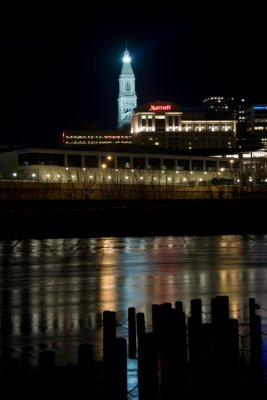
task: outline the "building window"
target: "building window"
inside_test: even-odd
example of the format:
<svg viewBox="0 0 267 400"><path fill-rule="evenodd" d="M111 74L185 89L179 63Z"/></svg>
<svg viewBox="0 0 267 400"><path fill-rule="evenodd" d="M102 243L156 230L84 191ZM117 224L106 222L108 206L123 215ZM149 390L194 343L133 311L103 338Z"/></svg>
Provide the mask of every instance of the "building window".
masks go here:
<svg viewBox="0 0 267 400"><path fill-rule="evenodd" d="M174 169L175 164L175 160L173 159L164 159L163 162L164 167L165 165L165 169L171 170Z"/></svg>
<svg viewBox="0 0 267 400"><path fill-rule="evenodd" d="M149 166L150 164L151 169L160 169L161 165L161 162L159 158L149 158L148 161Z"/></svg>
<svg viewBox="0 0 267 400"><path fill-rule="evenodd" d="M89 155L85 155L84 160L84 166L88 168L98 168L98 156Z"/></svg>
<svg viewBox="0 0 267 400"><path fill-rule="evenodd" d="M64 154L51 154L51 165L62 166L64 166Z"/></svg>
<svg viewBox="0 0 267 400"><path fill-rule="evenodd" d="M178 160L177 163L177 169L180 170L189 170L189 160Z"/></svg>
<svg viewBox="0 0 267 400"><path fill-rule="evenodd" d="M165 117L155 117L155 127L157 131L157 129L161 130L165 129Z"/></svg>
<svg viewBox="0 0 267 400"><path fill-rule="evenodd" d="M68 154L67 159L67 163L68 167L81 167L81 155L78 155Z"/></svg>
<svg viewBox="0 0 267 400"><path fill-rule="evenodd" d="M192 170L197 171L202 171L203 169L203 161L201 160L192 160Z"/></svg>
<svg viewBox="0 0 267 400"><path fill-rule="evenodd" d="M29 165L49 165L60 166L64 166L64 154L59 154L39 153L31 153L27 154L19 154L18 157L18 165L22 166Z"/></svg>
<svg viewBox="0 0 267 400"><path fill-rule="evenodd" d="M134 157L133 160L133 168L136 169L145 169L146 164L145 162L145 158L140 158Z"/></svg>
<svg viewBox="0 0 267 400"><path fill-rule="evenodd" d="M126 168L130 168L130 157L117 157L117 168L122 169Z"/></svg>

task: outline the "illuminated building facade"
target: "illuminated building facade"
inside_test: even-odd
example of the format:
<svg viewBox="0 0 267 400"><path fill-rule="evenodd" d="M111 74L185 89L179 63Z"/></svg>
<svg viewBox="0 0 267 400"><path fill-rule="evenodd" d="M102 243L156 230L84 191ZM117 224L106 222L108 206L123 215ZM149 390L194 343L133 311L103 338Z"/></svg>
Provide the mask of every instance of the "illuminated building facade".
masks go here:
<svg viewBox="0 0 267 400"><path fill-rule="evenodd" d="M71 184L67 193L74 196L74 187L80 190L87 196L89 189L97 188L102 192L104 184L105 194L109 197L111 188L117 196L122 196L126 185L132 185L133 190L141 186L150 186L152 191L159 186L173 190L176 185L179 192L179 186L205 186L208 191L208 186L222 184L230 185L267 183L267 151L247 152L237 152L233 149L226 153L218 149L218 152L208 155L199 154L189 155L178 154L156 147L154 149L131 144L132 145L102 145L89 150L68 148L63 149L27 148L13 150L0 153L0 180L12 190L14 181L24 182L27 188L28 182L35 182L54 183L59 189L61 184ZM5 190L2 190L0 197L5 198ZM44 195L48 195L48 191L44 191Z"/></svg>
<svg viewBox="0 0 267 400"><path fill-rule="evenodd" d="M247 138L252 138L260 143L261 147L267 148L267 104L255 104L248 108L247 113Z"/></svg>
<svg viewBox="0 0 267 400"><path fill-rule="evenodd" d="M258 134L256 133L267 135L267 104L256 104L248 108L247 113L247 130L249 133Z"/></svg>
<svg viewBox="0 0 267 400"><path fill-rule="evenodd" d="M130 134L126 132L115 130L68 130L61 133L60 144L61 146L68 147L74 146L77 147L85 147L89 145L108 144L128 144L132 142L132 138Z"/></svg>
<svg viewBox="0 0 267 400"><path fill-rule="evenodd" d="M232 179L237 180L239 172L239 158L238 154L216 156L188 155L178 155L157 147L153 149L132 144L130 145L119 145L97 146L93 149L85 150L69 148L61 149L29 148L13 150L9 152L0 153L0 179L29 181L56 182L90 183L93 179L98 182L133 184L140 182L144 184L156 183L166 185L166 183L186 184L190 181L201 185L204 181L210 181L214 178Z"/></svg>
<svg viewBox="0 0 267 400"><path fill-rule="evenodd" d="M169 149L173 151L182 150L217 148L234 148L236 144L236 121L226 116L221 118L215 113L211 113L204 111L183 111L180 106L171 102L154 102L152 103L147 103L138 107L132 115L131 132L133 136L133 143L152 146L157 146Z"/></svg>
<svg viewBox="0 0 267 400"><path fill-rule="evenodd" d="M123 60L123 64L120 76L119 77L119 86L118 109L118 129L127 129L130 131L131 120L131 116L133 112L137 105L137 98L135 90L135 76L133 72L131 64L131 59L127 48L124 53Z"/></svg>
<svg viewBox="0 0 267 400"><path fill-rule="evenodd" d="M226 113L233 119L237 121L237 133L246 131L247 109L247 103L244 98L240 98L229 96L211 96L213 97L208 97L203 100L203 107L208 110L218 113Z"/></svg>

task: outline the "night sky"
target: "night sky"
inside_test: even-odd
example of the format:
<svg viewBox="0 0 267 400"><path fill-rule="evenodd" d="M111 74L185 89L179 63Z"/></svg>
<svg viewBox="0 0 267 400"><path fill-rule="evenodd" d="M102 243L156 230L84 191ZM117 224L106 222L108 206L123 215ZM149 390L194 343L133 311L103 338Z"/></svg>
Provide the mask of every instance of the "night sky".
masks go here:
<svg viewBox="0 0 267 400"><path fill-rule="evenodd" d="M173 101L185 107L201 107L203 97L214 95L244 96L250 103L267 102L266 28L265 15L261 2L251 2L249 10L239 4L233 9L233 2L214 2L209 6L204 2L187 2L187 6L178 2L162 2L162 8L151 1L144 9L134 2L125 7L102 4L93 11L89 7L91 2L84 8L73 5L61 7L35 8L13 4L1 11L0 30L0 49L1 53L0 74L1 118L0 144L50 145L57 144L60 132L65 129L80 129L87 126L96 126L100 129L115 129L117 124L118 80L122 65L122 58L127 40L136 79L136 91L138 104L155 100Z"/></svg>

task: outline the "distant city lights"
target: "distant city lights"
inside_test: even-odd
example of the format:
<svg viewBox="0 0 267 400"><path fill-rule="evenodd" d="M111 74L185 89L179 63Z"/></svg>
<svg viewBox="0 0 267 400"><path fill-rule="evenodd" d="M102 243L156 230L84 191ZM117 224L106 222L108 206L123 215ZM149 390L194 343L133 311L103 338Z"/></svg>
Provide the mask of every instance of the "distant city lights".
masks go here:
<svg viewBox="0 0 267 400"><path fill-rule="evenodd" d="M256 110L267 110L267 106L253 106L253 109Z"/></svg>

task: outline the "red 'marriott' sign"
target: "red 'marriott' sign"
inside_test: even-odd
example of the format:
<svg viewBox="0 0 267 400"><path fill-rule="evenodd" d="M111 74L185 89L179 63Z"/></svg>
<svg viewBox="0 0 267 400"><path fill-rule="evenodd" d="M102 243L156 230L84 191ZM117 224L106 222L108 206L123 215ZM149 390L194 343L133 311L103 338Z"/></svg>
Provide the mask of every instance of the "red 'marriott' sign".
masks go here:
<svg viewBox="0 0 267 400"><path fill-rule="evenodd" d="M151 104L149 108L149 111L171 111L171 107L172 108L170 104L162 105L155 105Z"/></svg>

